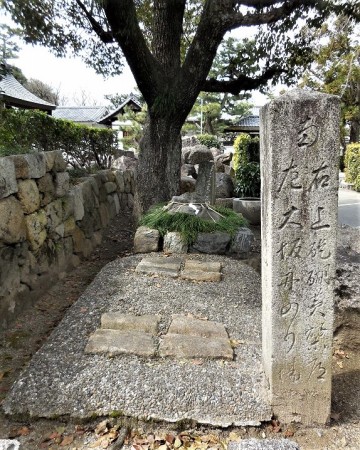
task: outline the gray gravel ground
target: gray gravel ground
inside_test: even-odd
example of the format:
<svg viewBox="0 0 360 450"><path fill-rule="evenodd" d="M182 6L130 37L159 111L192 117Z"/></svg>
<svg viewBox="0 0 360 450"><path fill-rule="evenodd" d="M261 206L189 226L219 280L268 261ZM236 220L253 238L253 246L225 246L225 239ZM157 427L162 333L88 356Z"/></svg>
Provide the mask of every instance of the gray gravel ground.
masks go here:
<svg viewBox="0 0 360 450"><path fill-rule="evenodd" d="M205 261L220 261L223 265L223 280L219 283L198 283L164 277L151 277L135 273L135 267L144 255L130 256L107 264L80 298L69 310L62 321L44 345L33 358L29 366L14 385L3 406L7 414L29 414L34 417L47 417L70 416L74 418L88 418L97 415L118 414L143 418L152 418L171 422L187 419L216 426L243 425L256 425L271 418L271 411L265 400L263 388L263 375L260 362L261 346L260 336L261 322L260 277L256 271L239 261L219 256L194 254L187 257ZM99 327L101 314L110 311L137 314L157 314L161 316L160 333L167 332L172 314L190 314L197 317L224 323L231 339L240 341L235 351L235 361L195 361L125 356L85 355L84 349L90 334Z"/></svg>

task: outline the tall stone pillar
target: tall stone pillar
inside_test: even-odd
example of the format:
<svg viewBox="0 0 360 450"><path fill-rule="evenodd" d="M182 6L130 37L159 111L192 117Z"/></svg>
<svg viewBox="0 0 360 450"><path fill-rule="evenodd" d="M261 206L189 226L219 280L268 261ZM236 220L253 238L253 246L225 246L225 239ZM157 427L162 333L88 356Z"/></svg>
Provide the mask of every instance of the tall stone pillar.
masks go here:
<svg viewBox="0 0 360 450"><path fill-rule="evenodd" d="M306 424L324 423L329 419L331 395L331 369L333 326L333 281L335 274L335 255L336 247L339 138L340 107L338 97L299 90L294 90L267 104L261 111L262 220L262 291L263 313L262 327L263 343L263 363L274 413L283 422L299 421Z"/></svg>

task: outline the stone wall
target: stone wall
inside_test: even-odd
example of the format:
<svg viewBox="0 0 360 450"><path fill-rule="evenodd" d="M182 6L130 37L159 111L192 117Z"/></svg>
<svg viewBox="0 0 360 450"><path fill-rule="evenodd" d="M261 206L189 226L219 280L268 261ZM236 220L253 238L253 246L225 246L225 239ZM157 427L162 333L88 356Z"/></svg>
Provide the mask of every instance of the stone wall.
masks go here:
<svg viewBox="0 0 360 450"><path fill-rule="evenodd" d="M133 208L134 177L131 171L101 171L84 179L74 187L70 187L69 178L61 152L47 152L0 158L0 329L6 327L19 311L31 304L39 295L67 271L78 265L83 258L87 258L102 239L102 233L113 217L121 211Z"/></svg>

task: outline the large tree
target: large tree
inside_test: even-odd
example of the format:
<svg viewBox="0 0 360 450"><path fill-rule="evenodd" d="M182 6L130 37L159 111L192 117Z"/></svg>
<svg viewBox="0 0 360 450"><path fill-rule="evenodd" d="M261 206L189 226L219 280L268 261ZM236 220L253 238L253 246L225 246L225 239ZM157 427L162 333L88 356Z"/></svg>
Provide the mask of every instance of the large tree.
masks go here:
<svg viewBox="0 0 360 450"><path fill-rule="evenodd" d="M319 30L308 30L314 37L314 41L318 43L313 47L314 62L305 73L302 81L302 85L308 86L314 89L340 96L342 101L342 114L343 124L349 125L349 139L351 143L359 141L360 137L360 31L355 21L348 17L340 16L335 20L334 18L327 23Z"/></svg>
<svg viewBox="0 0 360 450"><path fill-rule="evenodd" d="M357 1L329 0L149 0L2 0L5 7L11 14L16 23L23 27L28 42L36 42L54 49L58 55L64 55L69 48L79 54L99 72L114 73L121 69L122 55L126 58L139 88L148 106L148 116L140 146L140 153L137 177L137 203L138 211L146 210L151 204L167 200L178 191L180 176L181 142L180 134L181 128L200 91L237 93L258 88L265 85L269 79L286 81L296 75L296 70L306 56L308 47L301 39L297 24L304 20L318 27L332 11L359 15L359 5ZM236 70L229 70L215 79L208 76L218 48L227 33L233 29L259 26L264 28L258 36L250 53L241 55L238 59L229 61L229 66L237 64Z"/></svg>

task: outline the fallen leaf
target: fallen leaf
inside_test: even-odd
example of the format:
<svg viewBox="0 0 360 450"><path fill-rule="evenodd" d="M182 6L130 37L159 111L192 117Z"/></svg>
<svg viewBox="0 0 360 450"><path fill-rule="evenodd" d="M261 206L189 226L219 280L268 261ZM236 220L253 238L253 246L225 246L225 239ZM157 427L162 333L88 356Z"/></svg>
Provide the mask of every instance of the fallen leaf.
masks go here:
<svg viewBox="0 0 360 450"><path fill-rule="evenodd" d="M342 370L343 366L343 362L341 361L337 361L336 365L337 364Z"/></svg>
<svg viewBox="0 0 360 450"><path fill-rule="evenodd" d="M192 362L193 365L200 365L204 364L204 360L200 359L193 359Z"/></svg>
<svg viewBox="0 0 360 450"><path fill-rule="evenodd" d="M30 434L30 429L27 427L21 427L23 428L19 428L18 433L19 433L18 436L26 436Z"/></svg>
<svg viewBox="0 0 360 450"><path fill-rule="evenodd" d="M289 437L293 437L295 433L296 432L292 429L290 428L286 430L285 429L284 436L284 437L289 438Z"/></svg>
<svg viewBox="0 0 360 450"><path fill-rule="evenodd" d="M182 441L177 437L176 438L173 445L174 449L179 449L182 445Z"/></svg>
<svg viewBox="0 0 360 450"><path fill-rule="evenodd" d="M230 344L232 348L235 348L245 343L245 341L236 339L230 339Z"/></svg>
<svg viewBox="0 0 360 450"><path fill-rule="evenodd" d="M68 435L64 437L60 444L60 446L65 447L63 446L69 445L74 441L74 437L72 435Z"/></svg>
<svg viewBox="0 0 360 450"><path fill-rule="evenodd" d="M336 421L338 421L340 418L341 413L340 415L340 413L332 412L330 416L330 418Z"/></svg>
<svg viewBox="0 0 360 450"><path fill-rule="evenodd" d="M166 443L167 441L170 445L174 443L175 439L175 436L171 434L167 434L165 437Z"/></svg>
<svg viewBox="0 0 360 450"><path fill-rule="evenodd" d="M57 438L61 436L56 430L55 432L54 432L49 435L49 439L52 440Z"/></svg>
<svg viewBox="0 0 360 450"><path fill-rule="evenodd" d="M99 436L104 434L109 431L108 426L108 421L105 419L96 426L95 430L95 434Z"/></svg>

